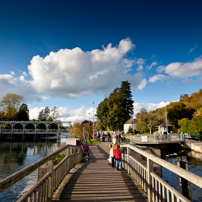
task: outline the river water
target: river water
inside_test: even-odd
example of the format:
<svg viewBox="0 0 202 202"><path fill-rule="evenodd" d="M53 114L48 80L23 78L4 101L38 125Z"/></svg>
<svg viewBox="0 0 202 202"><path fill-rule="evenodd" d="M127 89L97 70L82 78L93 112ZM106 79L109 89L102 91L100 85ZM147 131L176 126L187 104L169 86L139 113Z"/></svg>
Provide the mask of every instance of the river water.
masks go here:
<svg viewBox="0 0 202 202"><path fill-rule="evenodd" d="M12 174L44 157L48 154L57 149L60 145L67 140L63 138L56 142L36 142L28 143L30 142L24 143L0 143L0 180ZM25 178L21 180L5 191L0 194L0 202L14 202L18 199L30 189L37 181L37 170L36 170ZM197 175L202 177L202 154L195 153L193 152L187 151L179 156L165 156L164 159L176 165L179 159L187 160L189 165L189 171L194 173ZM162 167L162 178L169 184L177 190L178 190L178 179L177 175L166 169ZM192 199L193 202L197 202L202 201L202 193L200 189L191 183Z"/></svg>
<svg viewBox="0 0 202 202"><path fill-rule="evenodd" d="M171 163L175 165L177 165L177 162L182 160L188 162L189 171L201 177L202 177L202 154L192 151L186 150L185 152L180 155L171 156L173 155L164 156L164 160L166 160ZM162 168L162 179L172 186L174 188L177 190L178 190L178 176L172 172L164 168ZM191 183L191 189L192 201L194 202L198 202L202 201L202 192L200 188L195 185Z"/></svg>
<svg viewBox="0 0 202 202"><path fill-rule="evenodd" d="M1 142L0 145L0 180L18 171L39 160L57 149L60 145L66 141L65 137L60 139L60 140L51 141L37 142L11 143L5 142ZM16 201L24 194L37 182L37 178L38 172L36 169L35 171L6 190L4 192L0 193L0 201L3 202L14 202Z"/></svg>

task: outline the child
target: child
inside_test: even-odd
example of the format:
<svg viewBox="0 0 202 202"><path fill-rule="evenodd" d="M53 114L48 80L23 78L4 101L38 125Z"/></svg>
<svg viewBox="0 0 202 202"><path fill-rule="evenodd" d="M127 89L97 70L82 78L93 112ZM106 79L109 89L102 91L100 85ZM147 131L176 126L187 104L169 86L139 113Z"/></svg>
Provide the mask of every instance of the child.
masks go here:
<svg viewBox="0 0 202 202"><path fill-rule="evenodd" d="M113 168L114 166L114 146L115 145L111 144L109 146L110 151L109 152L109 168L111 165L111 163Z"/></svg>
<svg viewBox="0 0 202 202"><path fill-rule="evenodd" d="M115 145L114 148L114 154L116 161L116 167L117 171L120 170L122 170L122 165L121 154L119 150L119 145Z"/></svg>

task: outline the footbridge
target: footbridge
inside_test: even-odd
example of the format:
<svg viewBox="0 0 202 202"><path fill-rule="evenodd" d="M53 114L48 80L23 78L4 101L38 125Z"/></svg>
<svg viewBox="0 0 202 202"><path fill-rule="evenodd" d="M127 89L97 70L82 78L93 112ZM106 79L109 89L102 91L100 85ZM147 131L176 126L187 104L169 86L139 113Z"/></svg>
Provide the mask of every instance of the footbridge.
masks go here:
<svg viewBox="0 0 202 202"><path fill-rule="evenodd" d="M61 148L33 164L15 173L0 181L0 193L35 170L38 169L40 170L41 166L45 164L46 170L43 175L40 176L38 182L24 195L16 202L27 201L50 201L54 202L59 201L96 201L100 202L105 201L126 201L157 202L161 201L172 202L189 202L192 200L184 196L177 190L176 190L159 177L155 172L155 165L161 166L167 169L193 184L201 188L202 188L202 178L190 172L172 164L160 158L138 148L130 144L121 144L123 171L118 171L114 168L108 167L108 157L109 143L104 142L94 145L90 145L90 160L84 164L79 163L82 158L82 154L81 147L68 145ZM66 156L58 165L54 166L53 161L54 157L62 151L66 151ZM137 156L141 156L144 161L140 160Z"/></svg>
<svg viewBox="0 0 202 202"><path fill-rule="evenodd" d="M67 130L61 129L59 128L64 124L68 124L69 126L71 122L59 121L0 121L0 135L11 135L11 139L13 139L13 135L16 135L21 134L23 140L25 135L33 135L33 136L35 139L37 134L42 135L48 136L49 135L58 135L64 132L67 132Z"/></svg>

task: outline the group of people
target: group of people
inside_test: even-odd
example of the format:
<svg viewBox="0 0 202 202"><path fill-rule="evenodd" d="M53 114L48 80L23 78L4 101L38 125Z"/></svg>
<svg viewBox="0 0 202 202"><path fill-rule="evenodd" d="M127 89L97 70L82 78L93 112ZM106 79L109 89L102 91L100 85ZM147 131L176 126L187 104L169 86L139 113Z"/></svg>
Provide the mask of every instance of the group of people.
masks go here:
<svg viewBox="0 0 202 202"><path fill-rule="evenodd" d="M114 167L114 163L118 172L119 171L123 170L122 167L122 162L120 148L119 144L115 144L115 146L113 143L109 145L109 167Z"/></svg>
<svg viewBox="0 0 202 202"><path fill-rule="evenodd" d="M99 133L101 132L97 132L97 136L96 134L93 135L97 137L95 138L100 142L105 142L106 141L106 137L107 137L107 141L110 142L111 140L111 136L109 132L106 133L106 134L103 132Z"/></svg>
<svg viewBox="0 0 202 202"><path fill-rule="evenodd" d="M106 141L111 142L111 140L114 145L118 143L120 144L121 140L122 142L124 138L123 135L124 134L115 134L115 133L114 131L111 135L110 132L105 132L107 131L103 132L99 132L99 131L96 133L94 133L94 137L98 140L97 141L101 142L105 142Z"/></svg>

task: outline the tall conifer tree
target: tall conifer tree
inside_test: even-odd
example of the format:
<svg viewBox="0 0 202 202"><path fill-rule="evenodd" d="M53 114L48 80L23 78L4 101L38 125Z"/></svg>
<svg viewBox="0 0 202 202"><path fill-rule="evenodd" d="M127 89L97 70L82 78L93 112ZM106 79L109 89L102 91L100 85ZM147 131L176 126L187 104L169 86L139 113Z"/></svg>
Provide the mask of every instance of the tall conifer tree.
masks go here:
<svg viewBox="0 0 202 202"><path fill-rule="evenodd" d="M134 101L132 99L132 93L130 87L130 83L127 81L122 81L121 90L123 97L123 107L125 111L125 118L124 116L125 121L126 121L132 117L134 113L134 109L133 105Z"/></svg>

